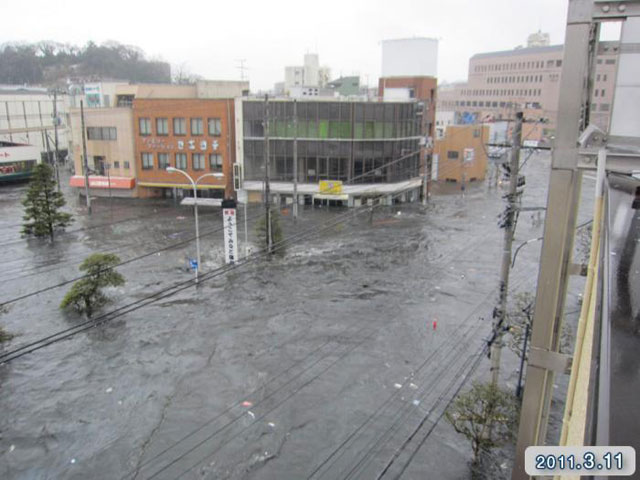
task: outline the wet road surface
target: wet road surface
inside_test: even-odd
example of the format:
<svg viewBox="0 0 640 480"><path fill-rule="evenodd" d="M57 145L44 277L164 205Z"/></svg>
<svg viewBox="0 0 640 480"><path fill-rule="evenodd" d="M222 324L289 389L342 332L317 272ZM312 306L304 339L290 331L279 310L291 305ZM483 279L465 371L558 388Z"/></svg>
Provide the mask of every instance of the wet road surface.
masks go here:
<svg viewBox="0 0 640 480"><path fill-rule="evenodd" d="M475 362L490 330L491 312L496 301L502 232L495 224L504 204L501 191L489 191L482 184L468 188L464 199L457 194L436 196L430 206L406 205L377 209L371 225L368 214L351 217L320 235L289 247L285 256L257 262L184 291L0 367L0 432L0 477L5 478L372 478L385 471L385 478L426 478L461 478L468 474L469 445L439 418L447 402L468 376L486 376L488 361ZM124 260L194 236L191 211L165 202L118 201L109 214L108 201L101 198L91 219L71 200L79 220L55 244L19 239L19 200L25 187L4 188L0 196L2 217L2 301L73 278L83 257L96 251L116 251ZM184 267L195 248L192 242L119 267L128 284L110 292L115 301L104 309L114 309L192 277ZM4 327L16 336L4 349L11 349L83 321L56 308L68 287L50 290L11 305L1 319ZM204 271L222 265L222 236L219 210L201 216L201 233L212 232L202 243ZM526 205L545 205L549 157L537 156L527 164ZM536 280L539 245L521 251L512 279L513 290L531 290ZM283 215L286 235L316 227L348 210L318 208L303 210L297 225ZM521 217L516 243L541 235L541 228ZM506 354L503 378L512 383L515 365ZM252 240L257 207L248 211ZM238 237L243 239L241 216Z"/></svg>

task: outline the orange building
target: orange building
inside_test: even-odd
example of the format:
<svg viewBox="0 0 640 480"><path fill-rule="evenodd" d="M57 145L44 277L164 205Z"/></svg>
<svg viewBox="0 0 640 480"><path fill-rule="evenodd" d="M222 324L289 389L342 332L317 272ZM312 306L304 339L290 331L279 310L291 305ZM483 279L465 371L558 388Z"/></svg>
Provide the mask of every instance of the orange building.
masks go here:
<svg viewBox="0 0 640 480"><path fill-rule="evenodd" d="M447 126L444 138L435 141L432 170L437 180L441 182L471 182L484 180L486 174L488 158L485 145L489 140L490 127L486 125L460 125L458 126Z"/></svg>
<svg viewBox="0 0 640 480"><path fill-rule="evenodd" d="M185 171L195 180L206 174L217 173L224 174L222 178L207 176L197 182L198 196L210 198L230 198L234 196L232 177L235 152L234 109L234 99L183 98L177 99L155 98L134 98L133 103L134 144L138 191L140 197L194 196L192 186L188 179L178 172L170 173L165 170L170 166Z"/></svg>

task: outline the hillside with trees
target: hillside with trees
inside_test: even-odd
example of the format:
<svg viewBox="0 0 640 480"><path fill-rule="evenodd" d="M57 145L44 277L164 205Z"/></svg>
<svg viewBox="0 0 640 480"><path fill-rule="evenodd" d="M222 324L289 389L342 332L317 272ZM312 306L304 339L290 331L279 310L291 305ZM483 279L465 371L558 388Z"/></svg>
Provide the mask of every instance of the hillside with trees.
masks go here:
<svg viewBox="0 0 640 480"><path fill-rule="evenodd" d="M113 42L106 42L100 45L90 42L83 47L49 41L44 41L33 44L19 43L8 43L0 46L0 84L54 85L64 83L69 79L73 81L95 81L103 79L111 79L128 80L135 83L149 82L154 83L169 83L171 79L171 69L169 63L159 60L147 59L145 54L140 48Z"/></svg>

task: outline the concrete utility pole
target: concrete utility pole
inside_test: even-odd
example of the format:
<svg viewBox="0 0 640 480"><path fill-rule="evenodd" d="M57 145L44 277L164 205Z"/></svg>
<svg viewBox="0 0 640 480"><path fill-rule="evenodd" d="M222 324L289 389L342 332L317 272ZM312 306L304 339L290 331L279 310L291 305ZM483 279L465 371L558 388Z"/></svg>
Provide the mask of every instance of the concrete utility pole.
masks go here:
<svg viewBox="0 0 640 480"><path fill-rule="evenodd" d="M57 90L53 90L53 111L54 133L54 139L55 159L54 163L56 175L57 187L59 193L60 191L59 165L58 133L58 127L57 104Z"/></svg>
<svg viewBox="0 0 640 480"><path fill-rule="evenodd" d="M86 135L84 117L83 100L80 100L81 120L81 131L82 139L83 157L83 161L85 181L85 188L86 202L88 213L88 215L91 215L91 203L89 191L89 172L87 152L86 141Z"/></svg>
<svg viewBox="0 0 640 480"><path fill-rule="evenodd" d="M270 204L270 165L269 132L269 107L268 94L265 94L264 113L264 120L263 124L264 128L264 145L265 167L265 195L264 199L265 205L265 215L267 239L267 249L268 253L272 253L273 245L272 230Z"/></svg>
<svg viewBox="0 0 640 480"><path fill-rule="evenodd" d="M298 195L297 191L298 173L298 169L297 134L298 121L297 116L297 101L295 98L293 101L293 126L294 130L293 149L293 214L294 222L298 221L297 220L298 212Z"/></svg>
<svg viewBox="0 0 640 480"><path fill-rule="evenodd" d="M504 243L501 270L501 275L499 297L499 303L493 323L493 342L491 348L491 372L493 385L498 385L499 377L503 330L505 325L508 291L513 239L515 231L515 222L517 206L517 193L519 170L519 163L523 118L523 112L517 112L513 134L510 167L510 180L507 207L504 220Z"/></svg>

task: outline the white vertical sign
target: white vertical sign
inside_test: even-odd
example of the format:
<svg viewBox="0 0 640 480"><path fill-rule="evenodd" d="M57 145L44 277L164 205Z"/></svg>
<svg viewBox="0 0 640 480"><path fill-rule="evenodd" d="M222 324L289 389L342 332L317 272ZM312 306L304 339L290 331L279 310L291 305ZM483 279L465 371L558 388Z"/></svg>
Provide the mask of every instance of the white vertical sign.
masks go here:
<svg viewBox="0 0 640 480"><path fill-rule="evenodd" d="M223 211L224 235L224 241L225 259L227 264L235 264L238 258L237 236L236 217L236 208L224 208Z"/></svg>

